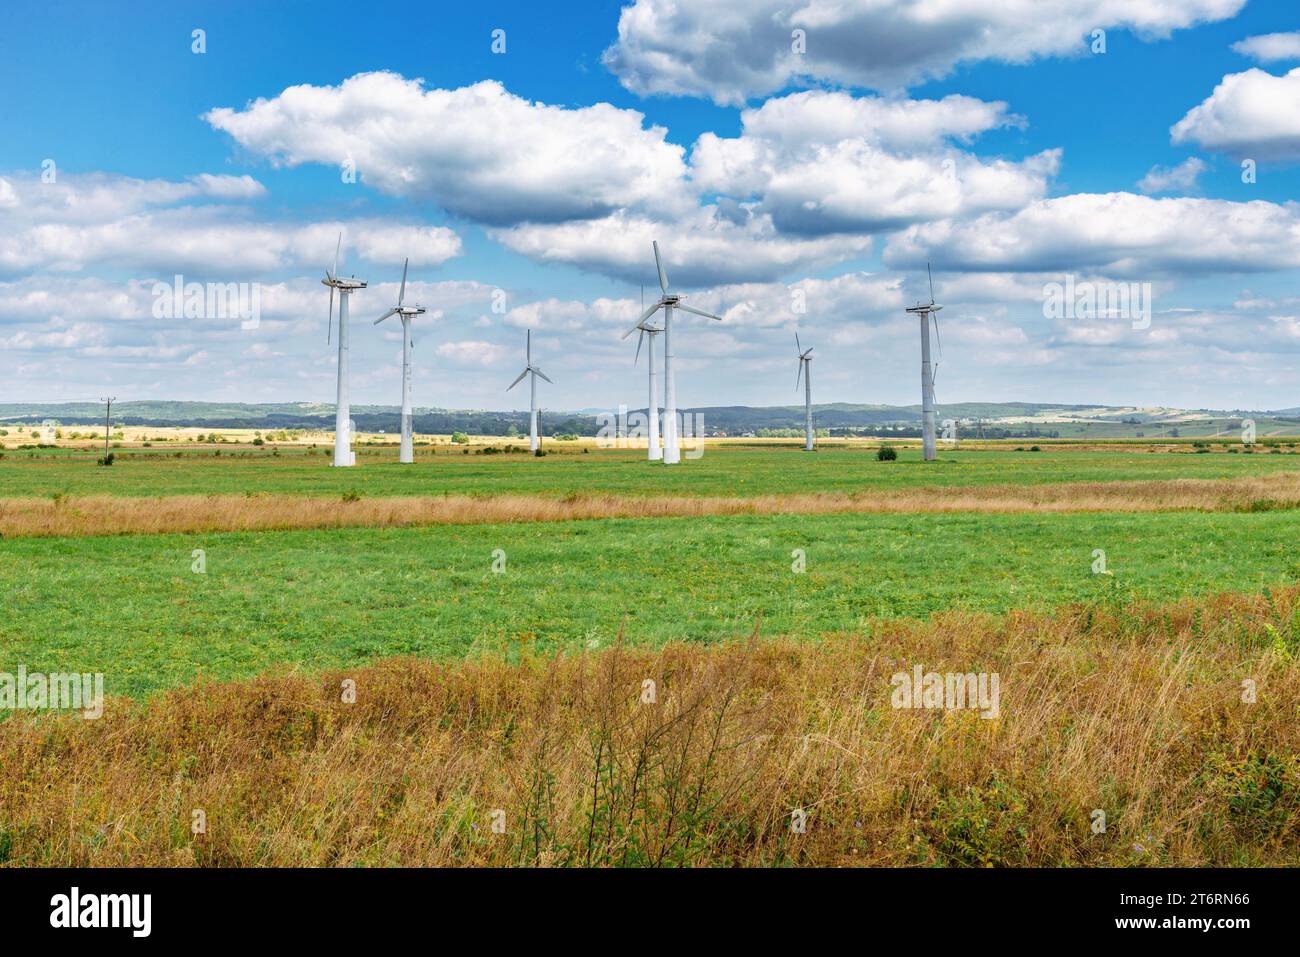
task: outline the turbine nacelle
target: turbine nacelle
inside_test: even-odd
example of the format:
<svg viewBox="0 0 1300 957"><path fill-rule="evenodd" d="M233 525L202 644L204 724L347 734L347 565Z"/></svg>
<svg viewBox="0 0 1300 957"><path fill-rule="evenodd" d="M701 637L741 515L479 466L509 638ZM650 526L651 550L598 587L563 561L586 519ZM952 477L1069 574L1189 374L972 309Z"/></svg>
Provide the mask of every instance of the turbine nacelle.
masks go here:
<svg viewBox="0 0 1300 957"><path fill-rule="evenodd" d="M524 370L520 374L505 391L510 391L521 381L527 376L531 374L553 384L553 380L549 379L540 369L532 364L531 359L531 330L527 330L526 337L526 365Z"/></svg>
<svg viewBox="0 0 1300 957"><path fill-rule="evenodd" d="M327 344L331 341L333 318L335 290L339 290L341 294L347 294L357 289L366 288L367 282L353 277L341 278L337 276L339 259L341 251L341 242L342 232L340 231L336 244L336 252L332 269L327 267L322 283L330 288L330 294L327 333Z"/></svg>
<svg viewBox="0 0 1300 957"><path fill-rule="evenodd" d="M927 275L930 291L930 300L928 304L924 304L918 301L915 307L906 307L904 311L914 314L931 313L939 311L944 307L935 303L932 276L930 270L930 265L927 261Z"/></svg>
<svg viewBox="0 0 1300 957"><path fill-rule="evenodd" d="M796 380L796 389L797 391L804 375L805 364L812 361L813 346L807 350L803 350L797 332L796 335L796 344L797 350L798 372Z"/></svg>
<svg viewBox="0 0 1300 957"><path fill-rule="evenodd" d="M427 311L423 306L415 305L410 306L404 305L404 298L409 262L409 257L405 262L397 305L390 309L373 322L377 325L392 316L397 315L404 319L410 319Z"/></svg>
<svg viewBox="0 0 1300 957"><path fill-rule="evenodd" d="M797 332L796 334L797 357L801 362L806 361L811 361L813 349L811 346L808 350L802 350L801 344Z"/></svg>
<svg viewBox="0 0 1300 957"><path fill-rule="evenodd" d="M663 328L654 326L646 323L642 323L637 326L641 333L638 339L638 344L635 358L634 359L634 365L639 364L639 355L643 345L647 334L653 339L654 336L663 332Z"/></svg>
<svg viewBox="0 0 1300 957"><path fill-rule="evenodd" d="M327 277L321 280L323 284L337 289L349 291L362 288L366 288L368 282L352 277Z"/></svg>

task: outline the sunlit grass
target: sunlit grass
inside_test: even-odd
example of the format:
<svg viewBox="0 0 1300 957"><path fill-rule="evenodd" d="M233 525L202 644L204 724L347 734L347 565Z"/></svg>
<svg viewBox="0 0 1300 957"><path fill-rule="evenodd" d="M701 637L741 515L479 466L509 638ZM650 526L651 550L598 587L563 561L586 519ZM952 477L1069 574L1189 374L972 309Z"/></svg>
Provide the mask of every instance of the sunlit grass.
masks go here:
<svg viewBox="0 0 1300 957"><path fill-rule="evenodd" d="M139 695L206 675L219 678L244 677L286 664L322 669L400 653L449 658L518 644L564 647L610 642L625 614L629 642L715 641L750 631L761 615L764 633L811 638L860 627L871 617L922 616L950 608L996 612L1134 595L1157 600L1213 591L1248 591L1296 579L1300 511L1202 513L1011 515L790 515L276 532L5 540L0 551L0 579L7 583L0 625L0 668L104 671L110 691ZM1104 549L1111 575L1093 575L1094 549ZM194 549L203 549L207 573L192 573ZM806 556L806 573L791 571L797 548ZM497 549L505 554L505 574L491 571Z"/></svg>
<svg viewBox="0 0 1300 957"><path fill-rule="evenodd" d="M1243 454L1148 451L1141 448L1110 451L1064 451L1045 446L1043 452L941 450L939 462L923 463L915 450L902 450L896 462L878 462L869 448L829 448L810 454L794 448L711 448L699 459L671 467L646 463L643 452L613 450L567 451L536 458L518 453L496 455L464 454L440 448L433 456L421 454L414 465L400 466L392 450L360 450L357 468L333 469L323 448L315 456L288 450L277 456L268 451L184 452L179 459L168 452L122 454L111 468L97 467L91 455L8 453L0 463L0 497L107 494L134 496L275 493L332 497L354 490L368 496L464 494L479 495L526 494L560 497L571 494L746 496L773 494L854 492L859 490L1084 481L1156 480L1182 478L1240 478L1300 470L1300 459L1291 454Z"/></svg>

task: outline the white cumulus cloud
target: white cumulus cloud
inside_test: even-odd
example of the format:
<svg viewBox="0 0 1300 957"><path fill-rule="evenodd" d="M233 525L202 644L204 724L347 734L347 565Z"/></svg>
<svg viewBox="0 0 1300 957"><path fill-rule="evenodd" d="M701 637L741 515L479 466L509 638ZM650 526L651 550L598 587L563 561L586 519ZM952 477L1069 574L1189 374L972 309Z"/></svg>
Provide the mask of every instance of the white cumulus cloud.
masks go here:
<svg viewBox="0 0 1300 957"><path fill-rule="evenodd" d="M1206 169L1206 164L1198 158L1192 157L1172 167L1153 166L1139 182L1138 187L1145 193L1155 193L1185 191L1195 188L1199 175Z"/></svg>
<svg viewBox="0 0 1300 957"><path fill-rule="evenodd" d="M1093 270L1128 278L1149 279L1161 276L1263 271L1300 268L1300 203L1277 204L1263 201L1245 203L1195 198L1155 198L1128 193L1078 194L1039 201L1014 214L989 214L964 221L946 221L910 227L889 242L884 260L891 265L916 265L931 260L940 270L1059 272Z"/></svg>
<svg viewBox="0 0 1300 957"><path fill-rule="evenodd" d="M492 231L491 236L509 248L543 263L563 263L655 288L657 284L651 241L657 239L673 288L719 283L770 280L795 270L832 264L870 250L871 238L862 236L788 237L780 234L769 216L755 214L752 209L733 204L726 208L716 205L701 208L679 220L663 221L623 212L602 219L555 224L532 224Z"/></svg>
<svg viewBox="0 0 1300 957"><path fill-rule="evenodd" d="M627 88L638 94L703 95L723 105L740 105L752 97L778 91L795 82L812 81L891 90L950 73L958 64L992 60L1022 64L1038 57L1083 53L1092 29L1130 29L1146 40L1167 37L1173 30L1235 16L1246 0L1013 0L793 0L690 0L638 0L621 11L616 42L604 53L604 62ZM802 51L795 31L803 31Z"/></svg>
<svg viewBox="0 0 1300 957"><path fill-rule="evenodd" d="M1207 99L1192 109L1170 129L1174 144L1194 142L1205 148L1239 157L1291 161L1300 160L1300 66L1284 75L1276 76L1258 68L1225 76Z"/></svg>
<svg viewBox="0 0 1300 957"><path fill-rule="evenodd" d="M621 207L649 204L659 207L682 203L683 149L666 141L663 127L644 127L642 113L602 103L575 109L535 102L510 94L499 82L487 80L457 89L425 89L423 82L390 72L357 74L336 86L293 85L274 97L255 100L243 109L216 108L204 115L211 125L230 134L244 148L284 165L353 163L361 181L391 195L429 199L455 214L495 225L602 217Z"/></svg>
<svg viewBox="0 0 1300 957"><path fill-rule="evenodd" d="M1300 31L1296 32L1282 32L1252 36L1232 44L1232 49L1238 53L1261 62L1271 62L1283 60L1300 60Z"/></svg>
<svg viewBox="0 0 1300 957"><path fill-rule="evenodd" d="M950 138L967 140L988 129L1024 122L1007 114L1006 105L952 95L942 100L893 100L811 91L772 100L742 114L742 135L727 139L708 132L699 137L691 156L692 180L699 189L743 200L754 198L782 232L804 235L844 232L870 233L893 230L915 222L996 210L1015 210L1042 196L1059 166L1060 150L1049 150L1019 162L985 160L947 144Z"/></svg>

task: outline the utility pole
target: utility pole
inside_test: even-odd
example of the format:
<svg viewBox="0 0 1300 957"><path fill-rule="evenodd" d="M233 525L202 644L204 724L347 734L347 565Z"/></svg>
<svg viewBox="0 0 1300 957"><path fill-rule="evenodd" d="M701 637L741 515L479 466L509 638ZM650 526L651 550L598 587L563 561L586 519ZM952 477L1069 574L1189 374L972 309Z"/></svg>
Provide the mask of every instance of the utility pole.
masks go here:
<svg viewBox="0 0 1300 957"><path fill-rule="evenodd" d="M115 397L107 397L100 400L106 404L105 444L105 460L109 453L110 428L111 416L111 404L115 401Z"/></svg>

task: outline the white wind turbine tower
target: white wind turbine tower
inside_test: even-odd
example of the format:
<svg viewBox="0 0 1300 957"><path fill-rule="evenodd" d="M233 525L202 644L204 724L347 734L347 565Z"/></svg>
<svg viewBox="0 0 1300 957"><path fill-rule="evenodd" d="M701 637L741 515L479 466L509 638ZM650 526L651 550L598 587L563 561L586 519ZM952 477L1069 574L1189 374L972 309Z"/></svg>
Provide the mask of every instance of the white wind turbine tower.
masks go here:
<svg viewBox="0 0 1300 957"><path fill-rule="evenodd" d="M648 403L647 407L648 429L648 461L660 461L664 457L659 438L659 414L654 355L654 337L664 330L644 322L637 327L641 330L634 364L638 362L642 345L648 335L649 341L647 350L648 360Z"/></svg>
<svg viewBox="0 0 1300 957"><path fill-rule="evenodd" d="M375 321L375 326L394 315L399 316L403 329L401 428L399 462L403 464L413 464L412 410L411 391L411 322L414 317L426 312L425 308L418 305L404 306L404 295L409 263L409 257L404 264L403 276L397 305L390 309Z"/></svg>
<svg viewBox="0 0 1300 957"><path fill-rule="evenodd" d="M530 450L536 452L539 446L538 439L538 417L536 387L536 381L539 376L546 381L555 384L543 372L531 363L531 330L527 330L526 349L527 365L523 371L506 390L507 392L514 388L524 377L531 374L530 385Z"/></svg>
<svg viewBox="0 0 1300 957"><path fill-rule="evenodd" d="M927 262L927 274L930 284L930 302L906 308L907 312L919 316L922 342L922 393L923 433L923 457L927 462L937 458L936 445L934 383L930 354L930 343L929 322L931 315L944 308L934 302L933 287L929 264Z"/></svg>
<svg viewBox="0 0 1300 957"><path fill-rule="evenodd" d="M355 465L355 455L351 450L351 433L348 378L349 338L348 332L349 296L354 290L366 287L367 283L354 277L339 278L337 274L342 232L337 242L333 269L327 271L322 283L330 287L330 301L329 324L327 328L327 344L330 338L333 322L333 306L335 289L339 294L339 320L340 336L338 346L335 440L333 466L338 467L347 467Z"/></svg>
<svg viewBox="0 0 1300 957"><path fill-rule="evenodd" d="M796 382L796 391L802 376L805 388L805 402L806 406L805 423L806 438L805 451L812 451L814 447L814 434L812 410L810 377L811 375L812 347L803 351L796 331L796 343L798 352L799 370Z"/></svg>
<svg viewBox="0 0 1300 957"><path fill-rule="evenodd" d="M624 339L642 328L644 323L660 308L664 309L664 325L662 330L665 338L664 348L665 404L663 422L663 452L662 459L665 464L676 464L680 462L675 381L673 369L672 320L674 309L678 309L707 318L722 321L720 317L683 304L684 294L670 293L668 278L662 265L657 241L652 241L653 248L662 295L659 301L643 312L636 325L623 334Z"/></svg>

